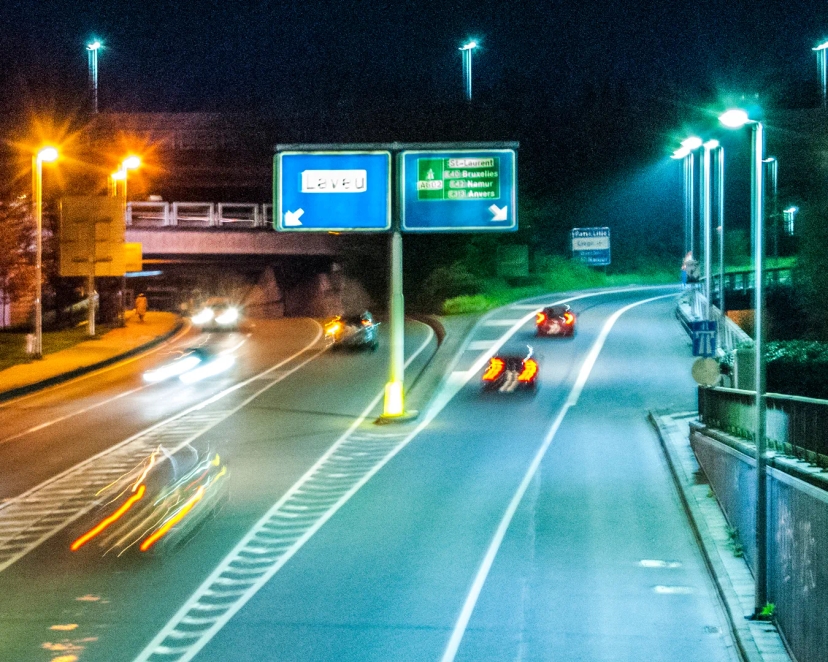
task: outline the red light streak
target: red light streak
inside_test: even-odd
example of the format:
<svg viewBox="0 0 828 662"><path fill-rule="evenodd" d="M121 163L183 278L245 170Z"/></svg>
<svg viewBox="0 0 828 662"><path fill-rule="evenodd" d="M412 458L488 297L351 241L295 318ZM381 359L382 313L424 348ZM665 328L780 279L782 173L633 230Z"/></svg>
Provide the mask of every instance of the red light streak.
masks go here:
<svg viewBox="0 0 828 662"><path fill-rule="evenodd" d="M538 370L538 366L536 362L532 359L528 359L523 362L523 369L518 378L518 382L528 382L532 380L536 375Z"/></svg>
<svg viewBox="0 0 828 662"><path fill-rule="evenodd" d="M501 359L493 356L490 360L490 364L482 378L485 381L492 381L498 377L503 371L505 367L505 362Z"/></svg>
<svg viewBox="0 0 828 662"><path fill-rule="evenodd" d="M136 502L141 499L145 492L146 486L142 484L138 488L137 492L130 497L117 511L102 521L95 527L72 543L70 547L71 551L76 551L86 543L124 515L132 506Z"/></svg>

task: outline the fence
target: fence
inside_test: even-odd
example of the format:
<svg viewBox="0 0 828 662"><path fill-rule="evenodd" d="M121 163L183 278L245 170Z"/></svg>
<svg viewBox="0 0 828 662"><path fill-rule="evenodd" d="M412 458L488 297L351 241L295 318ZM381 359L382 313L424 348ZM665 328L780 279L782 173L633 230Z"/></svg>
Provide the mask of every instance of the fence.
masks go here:
<svg viewBox="0 0 828 662"><path fill-rule="evenodd" d="M272 204L244 203L178 202L136 202L127 203L126 222L127 227L144 228L175 227L186 228L256 228L261 229L272 228Z"/></svg>
<svg viewBox="0 0 828 662"><path fill-rule="evenodd" d="M725 353L731 352L741 344L751 340L750 336L734 322L720 311L717 307L710 305L710 319L717 322L718 336L718 345L720 350ZM685 293L679 303L676 314L689 333L689 322L706 319L706 299L703 293L697 289L693 288Z"/></svg>
<svg viewBox="0 0 828 662"><path fill-rule="evenodd" d="M828 401L802 397L777 394L766 394L765 399L767 409L766 432L768 448L806 461L828 470ZM735 389L700 387L698 391L699 418L708 427L721 430L745 439L752 440L755 432L755 392Z"/></svg>

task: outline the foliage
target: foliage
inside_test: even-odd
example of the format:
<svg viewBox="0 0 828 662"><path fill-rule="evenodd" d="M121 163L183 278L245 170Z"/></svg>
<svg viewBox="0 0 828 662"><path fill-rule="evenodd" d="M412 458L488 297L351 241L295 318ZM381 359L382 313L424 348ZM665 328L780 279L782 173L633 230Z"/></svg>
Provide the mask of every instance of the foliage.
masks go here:
<svg viewBox="0 0 828 662"><path fill-rule="evenodd" d="M772 621L775 615L775 603L766 603L760 612L759 615L760 620Z"/></svg>
<svg viewBox="0 0 828 662"><path fill-rule="evenodd" d="M0 289L10 302L16 300L23 294L32 290L32 281L34 274L32 267L34 236L34 230L29 213L29 201L23 197L9 201L0 201Z"/></svg>
<svg viewBox="0 0 828 662"><path fill-rule="evenodd" d="M803 307L806 312L809 336L817 339L828 340L828 253L824 250L828 243L828 203L815 206L803 205L797 218L801 235L800 250L797 263L796 279L801 295Z"/></svg>
<svg viewBox="0 0 828 662"><path fill-rule="evenodd" d="M801 340L775 341L765 344L765 357L767 369L767 391L813 398L828 399L828 342Z"/></svg>
<svg viewBox="0 0 828 662"><path fill-rule="evenodd" d="M665 271L656 264L650 264L638 271L619 274L608 274L569 259L558 256L541 254L534 258L535 283L519 287L512 287L503 279L490 279L479 281L479 290L475 293L448 297L442 302L442 306L434 309L448 315L481 312L525 298L550 293L601 287L609 287L636 284L647 284L668 283L675 280L675 274L671 271Z"/></svg>
<svg viewBox="0 0 828 662"><path fill-rule="evenodd" d="M419 303L425 309L438 309L442 301L460 296L478 294L482 287L482 280L470 272L468 268L464 262L457 261L448 267L437 267L425 280L421 288Z"/></svg>

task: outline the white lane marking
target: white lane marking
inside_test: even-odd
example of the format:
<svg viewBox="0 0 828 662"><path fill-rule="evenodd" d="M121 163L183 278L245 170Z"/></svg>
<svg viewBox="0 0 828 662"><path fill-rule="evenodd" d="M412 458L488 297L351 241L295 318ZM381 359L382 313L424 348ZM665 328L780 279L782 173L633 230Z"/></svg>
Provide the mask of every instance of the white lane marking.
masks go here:
<svg viewBox="0 0 828 662"><path fill-rule="evenodd" d="M640 567L651 568L666 568L673 569L681 567L681 562L660 560L648 559L644 559L639 562Z"/></svg>
<svg viewBox="0 0 828 662"><path fill-rule="evenodd" d="M495 344L495 340L478 340L474 341L471 341L464 351L473 351L488 350Z"/></svg>
<svg viewBox="0 0 828 662"><path fill-rule="evenodd" d="M676 296L669 294L646 299L624 306L608 318L579 371L578 377L566 401L559 411L518 488L511 500L498 526L472 584L441 660L445 662L453 662L484 584L512 519L527 489L569 409L576 405L584 386L610 331L620 316L634 307L663 298Z"/></svg>
<svg viewBox="0 0 828 662"><path fill-rule="evenodd" d="M660 594L691 594L695 591L691 587L683 586L668 586L658 585L653 588L655 593Z"/></svg>
<svg viewBox="0 0 828 662"><path fill-rule="evenodd" d="M334 443L317 461L271 508L248 532L199 587L165 626L136 658L135 662L173 659L177 662L186 662L192 659L224 626L356 492L431 421L428 417L412 432L400 440L403 433L377 433L353 434L377 406L384 395L384 388ZM264 562L257 566L259 576L255 580L245 579L245 588L234 595L235 601L210 606L205 598L215 593L217 583L236 572L238 565L248 563L252 554L259 555ZM339 482L349 474L331 473L342 446L355 440L361 452L376 448L376 462L364 471L351 474L349 482ZM303 499L320 482L327 488L323 500L325 510L311 516L285 512L298 496ZM278 544L267 545L262 536L262 531L275 532L282 534ZM406 367L426 348L433 338L433 329L420 347L406 362ZM303 517L301 524L287 531L279 519ZM185 625L183 632L194 640L184 645L176 645L181 639L180 625ZM206 610L215 611L213 616L193 617L192 612L202 613ZM332 484L330 478L340 479ZM197 630L194 625L204 626Z"/></svg>
<svg viewBox="0 0 828 662"><path fill-rule="evenodd" d="M174 452L193 441L246 405L277 383L271 382L260 388L234 409L200 413L203 404L196 405L143 431L71 468L18 496L0 503L0 568L1 572L94 507L98 489L143 459L149 451L163 441ZM226 395L297 358L314 346L322 337L323 329L319 323L312 319L318 330L314 339L302 349L267 370L223 391L219 395ZM328 350L327 346L284 373L284 379ZM214 396L208 400L214 403L218 398Z"/></svg>
<svg viewBox="0 0 828 662"><path fill-rule="evenodd" d="M482 326L490 326L494 327L501 326L511 326L519 321L515 319L493 319L491 320L487 320L483 322Z"/></svg>
<svg viewBox="0 0 828 662"><path fill-rule="evenodd" d="M513 304L507 307L514 310L536 310L550 306L556 305L552 303L546 304Z"/></svg>

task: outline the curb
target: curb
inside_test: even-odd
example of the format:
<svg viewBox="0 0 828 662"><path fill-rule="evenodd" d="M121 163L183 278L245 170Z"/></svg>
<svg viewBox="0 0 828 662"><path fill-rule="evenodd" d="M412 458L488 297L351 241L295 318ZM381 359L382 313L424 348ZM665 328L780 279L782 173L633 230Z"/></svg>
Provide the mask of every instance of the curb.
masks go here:
<svg viewBox="0 0 828 662"><path fill-rule="evenodd" d="M83 375L116 363L124 359L134 356L160 344L179 332L184 325L183 321L179 319L174 327L168 332L132 349L104 360L63 373L29 384L0 392L0 402L5 402L70 380Z"/></svg>
<svg viewBox="0 0 828 662"><path fill-rule="evenodd" d="M764 658L759 651L748 625L741 612L741 605L719 556L703 516L695 503L695 497L686 491L687 478L665 437L669 434L658 421L659 412L648 411L647 418L656 432L681 502L709 573L712 579L731 630L735 644L741 659L747 662L763 662Z"/></svg>

